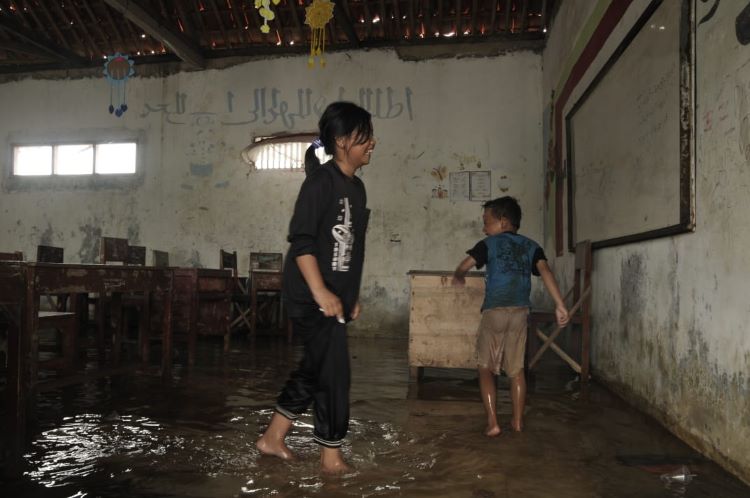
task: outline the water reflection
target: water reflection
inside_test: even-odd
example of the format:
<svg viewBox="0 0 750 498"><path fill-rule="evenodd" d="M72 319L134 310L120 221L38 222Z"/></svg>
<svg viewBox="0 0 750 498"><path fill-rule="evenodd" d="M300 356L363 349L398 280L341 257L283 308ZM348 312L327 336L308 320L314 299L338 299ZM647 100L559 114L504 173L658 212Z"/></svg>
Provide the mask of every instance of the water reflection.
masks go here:
<svg viewBox="0 0 750 498"><path fill-rule="evenodd" d="M301 353L280 341L258 341L255 348L241 343L225 358L218 343L203 342L195 370L176 368L174 378L165 384L156 376L143 375L112 378L39 395L39 431L26 455L27 471L22 482L2 482L3 496L218 497L222 496L285 497L390 496L427 497L669 496L658 476L617 462L616 456L624 453L659 454L699 457L693 468L698 477L686 487L685 496L748 496L748 489L622 402L596 386L590 398L580 400L566 368L553 365L541 373L527 402L526 432L514 435L507 426L511 411L506 386L501 381L498 402L505 433L498 439L483 438L484 416L473 371L431 371L409 399L405 341L351 341L352 362L351 425L343 453L356 470L340 478L319 475L319 447L312 443L312 414L305 414L295 424L286 443L299 459L290 463L259 455L253 444L268 424L276 394Z"/></svg>

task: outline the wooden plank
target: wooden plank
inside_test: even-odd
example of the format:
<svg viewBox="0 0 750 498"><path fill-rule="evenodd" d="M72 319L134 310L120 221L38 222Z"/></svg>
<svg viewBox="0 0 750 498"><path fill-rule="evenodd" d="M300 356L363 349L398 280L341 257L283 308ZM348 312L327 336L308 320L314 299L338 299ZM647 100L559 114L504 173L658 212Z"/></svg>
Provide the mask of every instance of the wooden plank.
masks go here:
<svg viewBox="0 0 750 498"><path fill-rule="evenodd" d="M176 35L166 28L163 23L156 19L145 10L133 2L126 0L102 0L108 5L122 14L129 20L137 25L150 35L168 47L172 52L183 60L197 67L201 68L205 67L205 60L198 47Z"/></svg>

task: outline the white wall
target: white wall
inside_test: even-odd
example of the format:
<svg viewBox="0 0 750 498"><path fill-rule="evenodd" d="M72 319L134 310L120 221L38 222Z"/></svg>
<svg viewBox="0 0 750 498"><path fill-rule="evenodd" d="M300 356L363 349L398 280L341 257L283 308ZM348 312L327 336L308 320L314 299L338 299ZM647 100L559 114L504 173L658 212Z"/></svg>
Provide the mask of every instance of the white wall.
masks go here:
<svg viewBox="0 0 750 498"><path fill-rule="evenodd" d="M735 21L743 6L736 2L721 2L715 16L697 27L696 96L697 135L696 188L697 227L694 233L595 251L594 255L592 365L595 375L662 421L668 428L748 482L750 477L750 336L747 332L750 319L747 278L750 265L750 195L750 84L750 47L741 45L735 35ZM544 95L558 84L576 39L590 31L590 20L607 1L572 0L562 3L544 54ZM620 38L643 8L644 2L636 0L611 37ZM696 2L696 19L703 19L713 3ZM570 268L568 256L557 262L560 268Z"/></svg>
<svg viewBox="0 0 750 498"><path fill-rule="evenodd" d="M308 69L305 56L255 61L226 69L182 73L165 77L134 77L127 85L129 111L120 120L107 113L111 93L104 78L25 80L0 85L0 158L7 169L11 142L25 137L102 136L125 129L143 137L145 175L141 183L124 188L74 189L58 185L52 188L17 191L5 187L0 195L0 250L20 249L33 258L37 243L64 246L67 262L93 262L101 235L127 237L133 242L170 252L172 264L217 267L219 248L239 251L242 272L247 270L249 251L285 251L288 222L303 173L250 171L239 155L253 136L288 131L315 131L318 117L326 103L340 98L360 102L360 93L370 91L377 145L371 164L363 170L371 214L363 289L365 312L357 330L361 334L405 335L408 321L408 271L414 269L451 270L481 235L480 203L433 198L433 189L440 183L448 190L448 178L441 183L431 173L442 166L448 172L483 169L492 171L492 196L511 194L520 198L524 211L523 233L541 238L541 55L530 51L509 52L504 55L404 62L391 50L330 54L326 69ZM254 118L256 92L266 91L267 113ZM297 92L308 93L317 112L299 109ZM278 97L278 106L271 108L274 91ZM381 95L379 110L375 99Z"/></svg>

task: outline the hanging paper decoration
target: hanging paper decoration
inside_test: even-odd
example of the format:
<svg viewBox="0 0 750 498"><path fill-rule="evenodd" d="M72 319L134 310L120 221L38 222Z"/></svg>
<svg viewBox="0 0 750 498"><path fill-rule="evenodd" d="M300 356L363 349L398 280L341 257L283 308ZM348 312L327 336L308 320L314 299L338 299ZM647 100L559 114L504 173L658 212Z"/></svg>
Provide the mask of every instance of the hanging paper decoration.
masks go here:
<svg viewBox="0 0 750 498"><path fill-rule="evenodd" d="M333 17L334 4L329 0L313 0L311 4L306 8L306 15L305 24L309 25L312 29L311 46L311 52L308 61L308 66L312 68L314 64L315 57L318 56L321 67L325 67L325 60L323 56L325 45L325 28L327 24Z"/></svg>
<svg viewBox="0 0 750 498"><path fill-rule="evenodd" d="M133 60L126 55L118 53L110 56L106 56L103 73L111 86L110 91L110 104L108 109L110 114L114 114L119 118L127 111L128 107L126 103L126 83L130 76L134 75Z"/></svg>
<svg viewBox="0 0 750 498"><path fill-rule="evenodd" d="M271 8L271 3L277 6L280 2L280 0L255 0L254 4L259 13L264 20L263 24L260 28L261 32L266 33L270 33L270 27L267 22L274 19L275 15Z"/></svg>

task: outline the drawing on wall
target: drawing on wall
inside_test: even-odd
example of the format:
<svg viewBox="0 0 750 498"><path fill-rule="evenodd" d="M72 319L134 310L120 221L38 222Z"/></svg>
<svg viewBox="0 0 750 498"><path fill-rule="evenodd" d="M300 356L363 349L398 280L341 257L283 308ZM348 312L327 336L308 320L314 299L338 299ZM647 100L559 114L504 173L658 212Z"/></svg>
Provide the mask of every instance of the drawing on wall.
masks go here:
<svg viewBox="0 0 750 498"><path fill-rule="evenodd" d="M314 67L315 57L319 58L320 67L325 67L325 60L323 56L325 45L325 30L326 26L333 16L334 4L329 0L313 0L311 4L305 8L306 14L305 24L309 25L312 31L311 42L311 50L308 62L310 68Z"/></svg>
<svg viewBox="0 0 750 498"><path fill-rule="evenodd" d="M491 171L461 171L450 173L450 198L454 201L487 201L491 199L492 192L491 175Z"/></svg>
<svg viewBox="0 0 750 498"><path fill-rule="evenodd" d="M110 86L110 104L108 109L110 114L120 117L127 111L128 107L126 101L126 85L127 81L134 73L134 62L129 56L118 53L110 56L106 56L103 72Z"/></svg>
<svg viewBox="0 0 750 498"><path fill-rule="evenodd" d="M449 191L444 187L443 182L448 175L446 166L438 166L440 167L433 168L430 174L439 183L432 190L432 198L445 199L449 197Z"/></svg>
<svg viewBox="0 0 750 498"><path fill-rule="evenodd" d="M698 24L700 25L709 20L714 16L716 12L720 2L720 0L714 0L713 4L709 10L700 20ZM700 0L704 3L708 2L710 0Z"/></svg>
<svg viewBox="0 0 750 498"><path fill-rule="evenodd" d="M352 92L347 91L344 87L339 87L335 99L316 93L311 88L297 88L289 96L276 87L265 87L246 89L241 93L230 90L226 91L225 107L209 110L192 100L187 93L177 92L174 101L167 100L156 103L145 102L140 117L145 118L153 114L161 114L165 123L172 125L184 125L188 123L189 116L197 113L190 111L197 107L201 109L201 114L216 115L219 119L218 124L222 126L239 126L258 123L280 125L287 129L294 129L300 120L321 116L328 103L337 100L346 100L356 102L372 114L373 119L385 119L389 120L406 118L410 121L414 120L412 101L413 92L409 86L402 90L388 87L361 87Z"/></svg>
<svg viewBox="0 0 750 498"><path fill-rule="evenodd" d="M735 22L735 31L738 42L742 45L747 45L750 41L750 2L738 15Z"/></svg>

